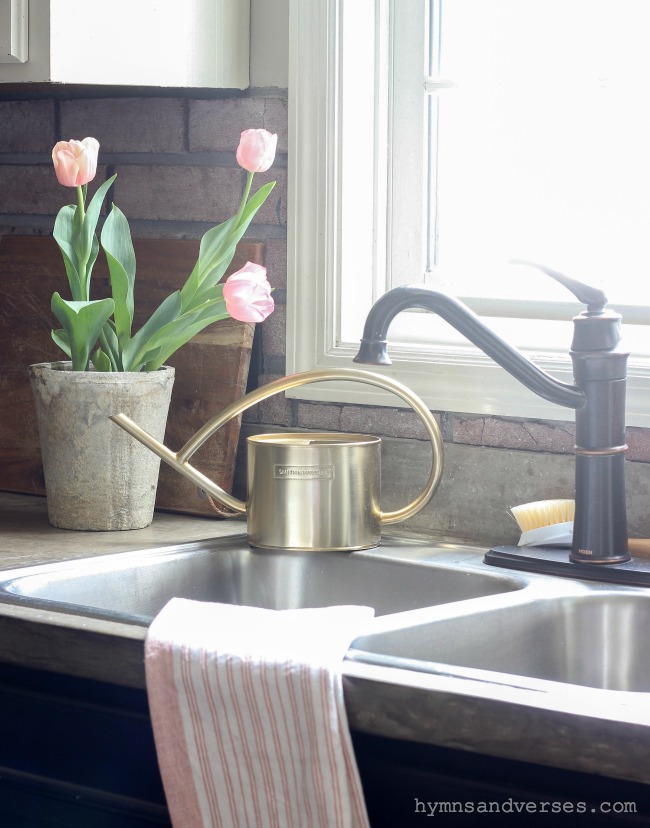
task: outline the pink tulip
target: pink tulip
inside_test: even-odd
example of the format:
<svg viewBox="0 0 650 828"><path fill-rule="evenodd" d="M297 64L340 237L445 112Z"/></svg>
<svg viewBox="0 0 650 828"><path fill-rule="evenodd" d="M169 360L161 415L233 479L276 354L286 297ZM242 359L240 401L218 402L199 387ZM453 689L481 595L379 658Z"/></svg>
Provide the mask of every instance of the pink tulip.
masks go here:
<svg viewBox="0 0 650 828"><path fill-rule="evenodd" d="M99 145L98 141L91 136L80 141L74 140L57 142L52 151L52 156L55 172L58 180L63 186L74 187L84 185L93 179L96 175Z"/></svg>
<svg viewBox="0 0 650 828"><path fill-rule="evenodd" d="M263 129L248 129L242 132L236 155L238 164L251 173L263 172L269 169L274 161L277 143L277 134L272 134Z"/></svg>
<svg viewBox="0 0 650 828"><path fill-rule="evenodd" d="M271 295L271 287L266 277L266 268L248 261L245 266L229 277L223 287L223 294L228 314L233 318L239 321L251 323L263 322L274 310L274 301Z"/></svg>

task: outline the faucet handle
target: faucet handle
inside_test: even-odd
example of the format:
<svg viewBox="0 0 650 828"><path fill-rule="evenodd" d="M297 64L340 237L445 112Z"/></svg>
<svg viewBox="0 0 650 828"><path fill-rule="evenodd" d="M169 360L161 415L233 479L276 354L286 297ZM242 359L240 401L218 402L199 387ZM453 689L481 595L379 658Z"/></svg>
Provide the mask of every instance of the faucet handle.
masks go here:
<svg viewBox="0 0 650 828"><path fill-rule="evenodd" d="M587 305L587 311L591 313L599 313L603 311L607 304L607 298L604 292L597 288L587 285L538 263L530 262L525 260L513 259L510 263L526 265L533 267L543 272L560 283L573 293L576 298L582 303Z"/></svg>

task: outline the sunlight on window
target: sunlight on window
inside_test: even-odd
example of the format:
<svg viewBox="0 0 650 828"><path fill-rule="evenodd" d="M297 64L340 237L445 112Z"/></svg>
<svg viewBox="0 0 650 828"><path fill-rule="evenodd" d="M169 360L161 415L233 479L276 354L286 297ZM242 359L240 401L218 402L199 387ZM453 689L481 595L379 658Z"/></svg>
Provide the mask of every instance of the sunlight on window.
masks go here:
<svg viewBox="0 0 650 828"><path fill-rule="evenodd" d="M293 372L350 365L372 303L393 286L424 281L465 301L500 336L564 382L571 382L572 317L584 309L570 292L539 271L509 263L513 258L534 261L605 290L611 307L621 312L624 347L630 351L627 393L628 425L650 426L650 160L650 0L305 0L291 4L295 38L290 83L290 188L289 277L287 367ZM415 310L399 313L390 324L391 375L408 385L436 410L566 421L572 415L523 388L437 314ZM290 391L296 398L394 405L396 400L376 389L328 386Z"/></svg>
<svg viewBox="0 0 650 828"><path fill-rule="evenodd" d="M567 300L565 290L541 278L522 278L521 270L506 265L514 257L537 261L604 288L611 302L650 304L650 108L647 101L650 76L650 1L640 0L441 0L440 75L458 84L439 93L437 199L431 208L437 211L436 265L432 275L435 283L460 295Z"/></svg>

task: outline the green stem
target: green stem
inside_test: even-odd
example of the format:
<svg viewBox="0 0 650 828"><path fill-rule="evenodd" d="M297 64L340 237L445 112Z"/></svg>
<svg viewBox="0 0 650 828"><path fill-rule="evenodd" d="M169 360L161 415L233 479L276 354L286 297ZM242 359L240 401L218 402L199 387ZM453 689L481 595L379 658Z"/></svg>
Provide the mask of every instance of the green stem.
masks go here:
<svg viewBox="0 0 650 828"><path fill-rule="evenodd" d="M78 204L78 208L80 212L80 223L82 226L85 219L85 205L84 194L83 189L81 185L77 185Z"/></svg>
<svg viewBox="0 0 650 828"><path fill-rule="evenodd" d="M89 301L89 291L87 281L86 271L89 255L82 257L77 249L78 262L79 268L78 270L79 282L82 295L81 297L82 301ZM79 232L82 233L85 220L85 203L84 192L82 186L77 185L79 222L78 223Z"/></svg>
<svg viewBox="0 0 650 828"><path fill-rule="evenodd" d="M251 190L254 173L248 172L247 180L244 192L236 218L235 224L235 228L238 227L240 221L248 199Z"/></svg>

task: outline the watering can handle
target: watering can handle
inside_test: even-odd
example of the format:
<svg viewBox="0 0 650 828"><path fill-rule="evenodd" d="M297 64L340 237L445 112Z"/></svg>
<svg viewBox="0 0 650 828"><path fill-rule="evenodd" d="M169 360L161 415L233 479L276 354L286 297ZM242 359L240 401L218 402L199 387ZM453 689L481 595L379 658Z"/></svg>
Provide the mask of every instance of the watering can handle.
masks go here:
<svg viewBox="0 0 650 828"><path fill-rule="evenodd" d="M423 422L432 446L432 468L424 488L415 500L402 509L380 514L382 524L391 524L405 520L420 511L429 501L438 487L443 472L443 442L437 422L422 400L402 384L388 377L361 369L320 369L291 375L277 380L259 388L226 407L223 411L205 424L185 445L181 450L175 453L152 438L124 414L114 415L111 419L146 445L165 461L207 493L238 513L246 513L246 504L228 493L187 462L210 436L227 422L267 398L286 390L315 382L348 380L361 382L388 390L400 397L411 406Z"/></svg>

